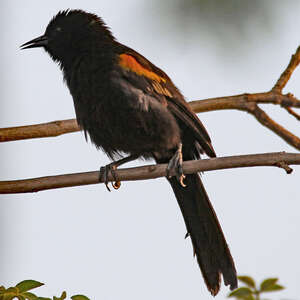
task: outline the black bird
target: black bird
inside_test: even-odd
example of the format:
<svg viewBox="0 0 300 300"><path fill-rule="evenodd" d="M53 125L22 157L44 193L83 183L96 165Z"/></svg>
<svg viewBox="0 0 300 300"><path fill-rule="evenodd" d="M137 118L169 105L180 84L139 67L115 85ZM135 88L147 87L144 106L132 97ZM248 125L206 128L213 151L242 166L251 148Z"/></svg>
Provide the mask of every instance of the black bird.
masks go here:
<svg viewBox="0 0 300 300"><path fill-rule="evenodd" d="M209 135L196 115L190 108L183 96L166 74L144 57L132 49L118 42L100 17L80 10L65 10L58 13L50 22L46 29L45 34L22 45L22 49L42 47L47 51L53 60L59 64L73 99L78 123L97 148L101 148L111 159L121 158L125 154L130 155L103 168L102 175L107 182L107 174L123 163L139 158L147 159L152 158L158 163L168 163L168 180L172 187L183 215L188 234L191 238L195 254L208 289L215 296L220 289L221 273L223 276L225 285L230 285L231 290L237 288L237 280L235 266L219 222L198 174L184 175L182 171L182 160L200 159L200 154L206 153L210 157L216 157Z"/></svg>

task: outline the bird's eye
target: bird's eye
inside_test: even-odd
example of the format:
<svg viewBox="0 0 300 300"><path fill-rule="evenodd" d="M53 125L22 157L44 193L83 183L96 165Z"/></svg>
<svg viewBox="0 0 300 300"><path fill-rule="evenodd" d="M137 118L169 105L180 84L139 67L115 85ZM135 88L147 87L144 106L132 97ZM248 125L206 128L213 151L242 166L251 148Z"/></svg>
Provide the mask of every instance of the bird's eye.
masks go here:
<svg viewBox="0 0 300 300"><path fill-rule="evenodd" d="M60 27L56 27L56 31L61 32L62 30L62 28Z"/></svg>

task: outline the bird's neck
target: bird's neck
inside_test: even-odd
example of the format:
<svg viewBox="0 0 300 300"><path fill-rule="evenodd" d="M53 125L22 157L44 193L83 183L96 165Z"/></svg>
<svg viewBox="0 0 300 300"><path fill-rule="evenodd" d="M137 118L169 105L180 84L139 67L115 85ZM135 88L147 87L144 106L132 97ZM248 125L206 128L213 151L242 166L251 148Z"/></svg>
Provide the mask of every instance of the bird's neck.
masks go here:
<svg viewBox="0 0 300 300"><path fill-rule="evenodd" d="M116 54L112 51L107 51L107 47L103 48L99 47L92 47L86 51L82 51L71 59L69 60L65 60L60 65L64 75L64 79L68 86L72 94L78 83L78 78L81 78L81 85L87 85L87 92L94 78L100 71L104 79L106 78L105 74L109 74L116 58Z"/></svg>
<svg viewBox="0 0 300 300"><path fill-rule="evenodd" d="M85 49L80 49L80 51L69 52L67 56L60 60L59 59L59 64L65 76L68 77L68 73L74 71L74 69L78 69L78 67L82 65L83 61L85 67L90 69L90 70L96 67L99 68L103 67L108 64L114 59L115 55L114 47L109 45L97 44L92 44L87 47L83 48Z"/></svg>

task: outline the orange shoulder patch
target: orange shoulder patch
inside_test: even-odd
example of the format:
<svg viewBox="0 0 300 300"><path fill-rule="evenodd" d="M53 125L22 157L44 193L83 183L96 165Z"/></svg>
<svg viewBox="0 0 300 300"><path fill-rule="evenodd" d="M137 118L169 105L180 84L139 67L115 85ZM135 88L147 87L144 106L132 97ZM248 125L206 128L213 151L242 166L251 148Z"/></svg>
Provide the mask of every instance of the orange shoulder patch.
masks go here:
<svg viewBox="0 0 300 300"><path fill-rule="evenodd" d="M138 75L142 75L148 78L157 82L166 82L166 80L162 77L158 75L154 72L149 70L141 65L133 56L126 54L121 54L120 56L120 60L119 62L120 66L127 70L129 70L136 73Z"/></svg>

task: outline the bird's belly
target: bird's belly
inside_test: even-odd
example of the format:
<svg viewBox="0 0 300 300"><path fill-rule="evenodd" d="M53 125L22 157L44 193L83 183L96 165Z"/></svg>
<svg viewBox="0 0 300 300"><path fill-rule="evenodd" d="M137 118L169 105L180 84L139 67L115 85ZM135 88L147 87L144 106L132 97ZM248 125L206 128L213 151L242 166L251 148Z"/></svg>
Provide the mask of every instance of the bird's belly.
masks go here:
<svg viewBox="0 0 300 300"><path fill-rule="evenodd" d="M155 152L164 152L177 147L180 141L180 132L177 124L172 115L166 112L158 112L140 111L126 107L119 106L117 107L102 105L96 108L85 117L81 117L79 121L85 131L87 131L92 141L97 147L101 148L110 156L120 152L143 155Z"/></svg>

